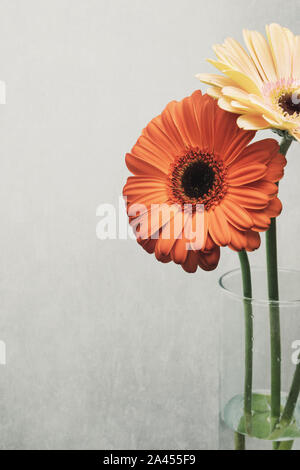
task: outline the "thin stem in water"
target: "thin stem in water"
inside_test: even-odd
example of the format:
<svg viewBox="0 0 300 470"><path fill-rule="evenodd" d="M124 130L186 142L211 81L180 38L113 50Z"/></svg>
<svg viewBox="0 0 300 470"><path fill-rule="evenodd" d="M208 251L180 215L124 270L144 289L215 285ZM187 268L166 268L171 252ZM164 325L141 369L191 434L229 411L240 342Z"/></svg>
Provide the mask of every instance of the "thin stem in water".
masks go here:
<svg viewBox="0 0 300 470"><path fill-rule="evenodd" d="M245 450L245 436L237 432L234 433L235 450Z"/></svg>
<svg viewBox="0 0 300 470"><path fill-rule="evenodd" d="M283 442L278 442L279 445L278 446L275 450L292 450L292 449L294 442L295 441L281 441Z"/></svg>
<svg viewBox="0 0 300 470"><path fill-rule="evenodd" d="M251 299L252 297L252 287L250 266L247 253L244 249L243 251L239 252L239 256L241 268L243 286L244 306L245 328L245 372L244 395L244 405L245 427L247 434L251 435L252 429L252 391L253 369L253 319Z"/></svg>
<svg viewBox="0 0 300 470"><path fill-rule="evenodd" d="M279 421L281 408L281 344L280 321L280 311L278 302L279 298L278 272L277 251L276 218L273 218L269 229L266 233L266 252L267 264L268 286L268 292L270 303L269 309L270 319L270 335L271 357L271 422L272 430L275 428ZM293 139L285 136L282 140L280 147L280 152L285 156L292 142ZM274 449L278 448L278 444L274 444Z"/></svg>
<svg viewBox="0 0 300 470"><path fill-rule="evenodd" d="M270 334L271 356L271 425L273 430L278 422L280 417L281 397L281 346L280 323L280 311L278 303L275 302L279 300L277 254L276 219L272 219L270 227L266 234L266 250L267 262L268 290L269 300L274 301L274 303L270 302L269 306L270 322Z"/></svg>
<svg viewBox="0 0 300 470"><path fill-rule="evenodd" d="M280 437L284 431L286 427L288 427L291 422L293 418L294 411L297 403L300 391L300 356L299 359L299 363L296 367L291 388L289 393L285 407L280 421L275 430L271 435L271 439L275 439ZM279 446L279 450L286 450L282 442Z"/></svg>

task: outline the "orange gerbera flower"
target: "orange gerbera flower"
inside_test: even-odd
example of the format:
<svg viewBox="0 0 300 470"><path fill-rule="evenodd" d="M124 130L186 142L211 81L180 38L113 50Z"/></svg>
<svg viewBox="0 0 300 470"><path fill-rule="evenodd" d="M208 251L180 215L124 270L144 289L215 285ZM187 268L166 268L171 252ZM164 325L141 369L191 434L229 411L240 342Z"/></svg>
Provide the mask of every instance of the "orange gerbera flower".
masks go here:
<svg viewBox="0 0 300 470"><path fill-rule="evenodd" d="M279 152L278 143L272 139L267 139L248 145L256 133L240 129L236 123L236 116L220 109L213 98L197 92L179 102L170 102L163 112L149 123L133 148L126 156L127 167L135 176L129 177L123 191L131 224L136 231L137 240L145 250L156 255L158 261L179 263L188 272L195 272L198 266L205 270L216 269L220 255L220 247L227 245L235 251L245 250L252 251L260 246L259 232L269 229L270 217L276 217L281 211L281 204L277 196L277 182L281 179L286 160Z"/></svg>

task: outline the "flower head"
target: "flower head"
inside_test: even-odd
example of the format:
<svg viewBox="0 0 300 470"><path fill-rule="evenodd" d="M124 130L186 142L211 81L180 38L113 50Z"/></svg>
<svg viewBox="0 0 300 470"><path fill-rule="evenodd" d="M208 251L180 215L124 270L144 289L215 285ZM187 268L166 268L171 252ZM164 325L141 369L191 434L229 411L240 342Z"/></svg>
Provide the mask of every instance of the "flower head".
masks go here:
<svg viewBox="0 0 300 470"><path fill-rule="evenodd" d="M261 33L254 31L244 30L243 33L248 52L235 40L231 38L226 39L223 45L215 45L214 50L219 60L207 60L225 75L224 76L216 74L198 74L197 77L203 82L213 86L207 92L212 96L218 99L219 106L228 111L242 115L236 121L241 128L252 130L271 128L285 131L298 140L300 140L300 36L296 36L289 30L277 24L266 25L267 41Z"/></svg>
<svg viewBox="0 0 300 470"><path fill-rule="evenodd" d="M251 251L259 247L260 237L258 232L267 230L270 224L270 218L279 215L282 206L277 196L277 183L282 176L286 160L279 152L278 143L272 138L249 144L256 132L239 129L236 123L236 116L219 108L212 97L197 92L179 102L170 102L163 112L149 123L126 158L127 167L135 175L129 177L123 191L131 224L136 231L137 240L146 251L154 253L159 261L180 263L187 272L195 272L198 266L206 270L212 270L217 266L220 255L220 247L227 245L237 251L244 249Z"/></svg>

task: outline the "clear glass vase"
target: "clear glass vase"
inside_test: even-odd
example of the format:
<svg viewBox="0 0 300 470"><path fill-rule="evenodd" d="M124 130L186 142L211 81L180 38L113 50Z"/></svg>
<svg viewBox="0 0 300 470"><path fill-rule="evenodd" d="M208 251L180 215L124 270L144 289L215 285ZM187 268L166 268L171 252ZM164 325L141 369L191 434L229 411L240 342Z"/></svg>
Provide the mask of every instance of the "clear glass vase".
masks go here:
<svg viewBox="0 0 300 470"><path fill-rule="evenodd" d="M241 269L230 271L221 277L219 283L221 289L220 346L220 411L219 448L223 450L238 449L242 440L246 441L246 450L281 450L300 449L300 402L298 394L300 387L300 271L279 269L279 302L268 301L267 273L264 269L252 268L252 300L242 296Z"/></svg>

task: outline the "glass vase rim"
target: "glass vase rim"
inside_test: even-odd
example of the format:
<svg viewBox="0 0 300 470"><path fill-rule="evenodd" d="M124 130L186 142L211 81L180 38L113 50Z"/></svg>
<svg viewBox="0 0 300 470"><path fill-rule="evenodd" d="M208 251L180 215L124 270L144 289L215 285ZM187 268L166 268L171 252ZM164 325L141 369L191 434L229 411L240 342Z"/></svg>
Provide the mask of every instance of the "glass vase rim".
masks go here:
<svg viewBox="0 0 300 470"><path fill-rule="evenodd" d="M230 276L235 274L239 272L241 273L241 268L236 268L226 272L220 276L218 282L219 286L222 290L227 295L240 301L247 301L259 305L270 306L268 305L289 306L300 306L300 299L286 300L270 300L266 298L252 297L247 297L234 291L230 289L224 285L224 280ZM278 267L278 273L285 273L296 274L300 276L300 269ZM259 266L251 266L251 273L258 271L263 271L267 274L266 268Z"/></svg>

